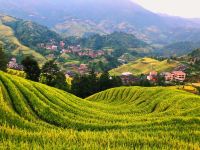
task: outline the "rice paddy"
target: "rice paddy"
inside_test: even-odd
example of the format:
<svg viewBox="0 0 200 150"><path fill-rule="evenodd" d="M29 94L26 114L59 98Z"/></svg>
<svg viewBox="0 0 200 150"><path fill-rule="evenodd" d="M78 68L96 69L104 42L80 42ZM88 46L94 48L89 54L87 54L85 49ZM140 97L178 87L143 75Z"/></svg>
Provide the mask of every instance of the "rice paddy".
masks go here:
<svg viewBox="0 0 200 150"><path fill-rule="evenodd" d="M196 150L200 149L200 97L196 95L180 90L160 87L149 88L139 87L124 87L116 88L101 92L84 99L79 98L66 92L38 83L26 80L16 76L0 72L0 149L78 149L87 149L91 150L102 149L124 150L133 149L182 149L192 149Z"/></svg>

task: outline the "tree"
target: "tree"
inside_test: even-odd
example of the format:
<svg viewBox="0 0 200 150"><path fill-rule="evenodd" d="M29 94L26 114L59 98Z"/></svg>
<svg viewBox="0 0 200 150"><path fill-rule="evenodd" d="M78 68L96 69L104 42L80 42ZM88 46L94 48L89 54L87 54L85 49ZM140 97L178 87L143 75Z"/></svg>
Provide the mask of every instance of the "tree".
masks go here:
<svg viewBox="0 0 200 150"><path fill-rule="evenodd" d="M0 70L5 71L6 71L7 67L7 62L8 64L7 58L3 50L3 46L4 45L0 44Z"/></svg>
<svg viewBox="0 0 200 150"><path fill-rule="evenodd" d="M112 87L119 87L123 85L121 78L117 76L112 76L111 79L112 77L111 83L112 81Z"/></svg>
<svg viewBox="0 0 200 150"><path fill-rule="evenodd" d="M94 42L92 48L95 50L99 50L103 48L103 44L104 44L103 40L101 36L97 34L94 38Z"/></svg>
<svg viewBox="0 0 200 150"><path fill-rule="evenodd" d="M198 94L200 94L200 87L195 87L197 90Z"/></svg>
<svg viewBox="0 0 200 150"><path fill-rule="evenodd" d="M139 84L140 86L149 87L151 86L151 83L150 82L144 74L141 74L140 79L140 83Z"/></svg>
<svg viewBox="0 0 200 150"><path fill-rule="evenodd" d="M33 59L29 56L27 57L23 60L22 61L23 68L26 74L26 78L30 80L38 82L39 81L40 73L41 71L37 62L37 61Z"/></svg>
<svg viewBox="0 0 200 150"><path fill-rule="evenodd" d="M94 70L92 70L89 75L84 75L82 76L76 75L73 80L72 83L71 89L72 93L80 97L85 98L98 92L114 87L118 87L122 85L122 81L121 81L120 77L111 77L108 72L104 72L99 79L98 79L96 74L95 74Z"/></svg>
<svg viewBox="0 0 200 150"><path fill-rule="evenodd" d="M116 48L112 54L114 57L120 57L121 56L128 51L126 48Z"/></svg>
<svg viewBox="0 0 200 150"><path fill-rule="evenodd" d="M71 89L73 94L74 94L82 98L85 98L90 95L91 87L89 83L90 83L89 78L87 75L80 76L78 75L73 79L72 83L72 87Z"/></svg>
<svg viewBox="0 0 200 150"><path fill-rule="evenodd" d="M73 78L71 88L71 92L77 96L78 96L82 97L80 96L81 94L80 95L81 89L80 85L81 79L82 78L78 75L77 75Z"/></svg>
<svg viewBox="0 0 200 150"><path fill-rule="evenodd" d="M160 86L165 86L165 77L159 74L158 75L157 80L157 84Z"/></svg>
<svg viewBox="0 0 200 150"><path fill-rule="evenodd" d="M68 90L67 85L66 78L64 73L60 71L59 67L57 65L54 60L53 60L46 62L43 66L41 71L40 80L41 83L54 87L64 90Z"/></svg>
<svg viewBox="0 0 200 150"><path fill-rule="evenodd" d="M72 82L72 88L71 86L72 93L80 97L85 98L97 92L98 90L97 81L97 77L94 71L95 70L92 70L89 75L78 76L80 75L75 76Z"/></svg>
<svg viewBox="0 0 200 150"><path fill-rule="evenodd" d="M112 87L113 87L112 84L112 80L111 82L112 77L110 76L108 71L105 71L100 77L98 81L99 88L97 88L101 91L108 89Z"/></svg>

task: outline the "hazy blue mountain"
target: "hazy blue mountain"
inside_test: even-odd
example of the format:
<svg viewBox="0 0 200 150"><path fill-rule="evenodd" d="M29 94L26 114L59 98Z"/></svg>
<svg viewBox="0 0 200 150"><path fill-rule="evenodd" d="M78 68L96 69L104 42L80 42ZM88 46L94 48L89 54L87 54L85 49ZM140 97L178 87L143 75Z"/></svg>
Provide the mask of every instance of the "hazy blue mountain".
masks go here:
<svg viewBox="0 0 200 150"><path fill-rule="evenodd" d="M200 23L199 19L185 19L178 17L174 17L163 15L153 13L134 3L129 0L5 0L0 0L0 11L17 17L34 21L52 28L54 30L64 36L82 36L86 34L93 32L101 34L106 34L111 33L115 31L121 31L133 34L139 38L146 41L159 43L164 44L168 44L172 42L191 41L195 40L199 41L200 29ZM192 36L188 36L188 33L192 33Z"/></svg>
<svg viewBox="0 0 200 150"><path fill-rule="evenodd" d="M54 1L46 0L6 0L0 0L1 5L0 10L10 14L18 17L22 17L32 19L35 21L38 21L45 24L49 26L54 25L60 22L60 21L64 21L70 18L70 17L85 20L89 20L97 22L101 22L103 20L111 20L116 23L127 22L134 22L134 24L140 26L140 25L144 26L148 25L159 25L163 23L158 21L162 18L144 9L138 5L133 3L129 0L84 0L58 0Z"/></svg>

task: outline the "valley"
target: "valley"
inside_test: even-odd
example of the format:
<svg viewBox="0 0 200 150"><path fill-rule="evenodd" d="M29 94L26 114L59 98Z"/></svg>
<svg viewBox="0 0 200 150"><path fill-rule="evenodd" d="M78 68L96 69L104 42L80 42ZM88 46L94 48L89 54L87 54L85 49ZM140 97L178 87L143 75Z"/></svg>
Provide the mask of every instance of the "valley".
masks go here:
<svg viewBox="0 0 200 150"><path fill-rule="evenodd" d="M200 18L186 18L178 16L172 16L148 9L143 5L134 0L59 0L55 1L49 0L0 0L0 149L5 150L9 149L30 150L62 150L66 149L81 150L128 150L133 149L140 150L200 150ZM172 5L175 9L182 8L182 4L175 6L175 0ZM193 14L188 5L184 12ZM159 2L154 2L157 10Z"/></svg>

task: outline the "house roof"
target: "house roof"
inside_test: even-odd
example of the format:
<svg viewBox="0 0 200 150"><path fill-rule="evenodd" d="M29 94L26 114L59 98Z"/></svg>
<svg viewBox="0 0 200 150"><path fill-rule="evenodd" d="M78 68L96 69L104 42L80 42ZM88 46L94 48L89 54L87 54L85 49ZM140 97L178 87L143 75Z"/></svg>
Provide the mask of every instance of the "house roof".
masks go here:
<svg viewBox="0 0 200 150"><path fill-rule="evenodd" d="M156 75L159 74L155 71L152 71L151 70L150 75Z"/></svg>
<svg viewBox="0 0 200 150"><path fill-rule="evenodd" d="M133 75L131 72L125 72L121 74L124 76Z"/></svg>
<svg viewBox="0 0 200 150"><path fill-rule="evenodd" d="M171 73L178 75L184 75L187 74L182 71L174 71Z"/></svg>

